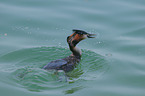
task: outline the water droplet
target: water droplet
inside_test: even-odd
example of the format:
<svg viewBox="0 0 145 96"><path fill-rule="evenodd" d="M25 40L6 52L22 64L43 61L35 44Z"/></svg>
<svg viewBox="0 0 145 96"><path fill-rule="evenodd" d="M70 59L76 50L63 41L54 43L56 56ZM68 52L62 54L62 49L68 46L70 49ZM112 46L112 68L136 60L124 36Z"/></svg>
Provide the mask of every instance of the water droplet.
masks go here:
<svg viewBox="0 0 145 96"><path fill-rule="evenodd" d="M28 34L31 34L33 32L28 32Z"/></svg>
<svg viewBox="0 0 145 96"><path fill-rule="evenodd" d="M5 33L4 36L7 36L7 33Z"/></svg>

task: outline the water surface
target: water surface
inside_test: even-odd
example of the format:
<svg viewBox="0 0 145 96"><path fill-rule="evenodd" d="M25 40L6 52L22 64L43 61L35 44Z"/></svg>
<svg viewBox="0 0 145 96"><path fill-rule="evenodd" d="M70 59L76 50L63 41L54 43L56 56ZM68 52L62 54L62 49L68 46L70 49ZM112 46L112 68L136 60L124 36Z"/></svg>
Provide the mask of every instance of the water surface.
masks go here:
<svg viewBox="0 0 145 96"><path fill-rule="evenodd" d="M145 70L145 32L145 1L143 0L68 0L55 0L51 1L41 0L0 0L0 22L0 78L0 93L4 96L11 96L11 94L18 96L55 96L62 96L66 95L79 96L127 96L145 96ZM83 53L81 62L73 71L66 74L63 71L56 75L54 71L48 71L42 70L43 66L53 60L62 58L67 56L71 53L68 48L66 41L68 35L72 34L72 29L79 29L87 31L87 32L97 34L97 38L84 40L78 46L81 48Z"/></svg>

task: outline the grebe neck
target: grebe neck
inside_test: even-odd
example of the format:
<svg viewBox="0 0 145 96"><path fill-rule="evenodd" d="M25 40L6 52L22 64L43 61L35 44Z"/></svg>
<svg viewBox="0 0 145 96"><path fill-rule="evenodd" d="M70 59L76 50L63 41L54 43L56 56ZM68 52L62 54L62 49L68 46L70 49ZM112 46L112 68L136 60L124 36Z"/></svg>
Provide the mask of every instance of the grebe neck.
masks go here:
<svg viewBox="0 0 145 96"><path fill-rule="evenodd" d="M81 54L82 54L81 50L75 46L76 47L69 46L71 51L72 51L72 54L70 55L74 56L79 59L81 58Z"/></svg>

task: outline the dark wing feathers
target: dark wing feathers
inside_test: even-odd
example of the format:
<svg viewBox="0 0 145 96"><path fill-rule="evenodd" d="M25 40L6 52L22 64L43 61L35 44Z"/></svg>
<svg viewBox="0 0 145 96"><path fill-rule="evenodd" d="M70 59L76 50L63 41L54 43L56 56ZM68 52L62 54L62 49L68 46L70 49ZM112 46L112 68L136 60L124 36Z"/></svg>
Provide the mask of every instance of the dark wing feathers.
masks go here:
<svg viewBox="0 0 145 96"><path fill-rule="evenodd" d="M62 66L66 65L67 63L68 62L62 59L57 59L59 60L52 61L42 68L45 69L57 69L61 67Z"/></svg>

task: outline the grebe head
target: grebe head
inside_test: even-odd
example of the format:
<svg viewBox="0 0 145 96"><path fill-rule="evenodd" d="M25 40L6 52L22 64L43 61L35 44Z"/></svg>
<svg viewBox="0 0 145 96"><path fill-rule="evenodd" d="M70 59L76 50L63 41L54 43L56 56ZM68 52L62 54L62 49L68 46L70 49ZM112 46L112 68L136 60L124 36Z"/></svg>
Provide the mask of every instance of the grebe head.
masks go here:
<svg viewBox="0 0 145 96"><path fill-rule="evenodd" d="M69 45L74 47L82 40L86 39L87 38L96 38L94 36L96 35L94 34L90 34L84 31L80 30L78 30L74 29L73 32L75 32L71 35L67 37L67 41Z"/></svg>

